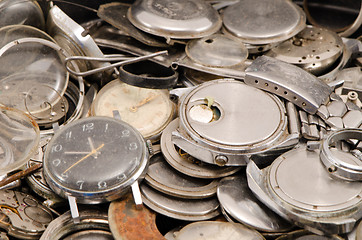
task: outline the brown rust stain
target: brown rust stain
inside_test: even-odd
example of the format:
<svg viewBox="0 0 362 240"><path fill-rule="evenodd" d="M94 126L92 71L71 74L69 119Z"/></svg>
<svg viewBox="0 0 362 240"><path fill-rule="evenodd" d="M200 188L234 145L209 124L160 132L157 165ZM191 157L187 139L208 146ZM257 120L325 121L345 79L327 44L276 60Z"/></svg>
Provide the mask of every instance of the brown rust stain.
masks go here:
<svg viewBox="0 0 362 240"><path fill-rule="evenodd" d="M150 210L144 206L139 209L137 209L131 194L129 194L121 200L112 203L109 210L112 217L113 223L117 226L116 231L118 232L114 233L116 239L129 240L166 240L163 236L158 230L156 224L156 213Z"/></svg>

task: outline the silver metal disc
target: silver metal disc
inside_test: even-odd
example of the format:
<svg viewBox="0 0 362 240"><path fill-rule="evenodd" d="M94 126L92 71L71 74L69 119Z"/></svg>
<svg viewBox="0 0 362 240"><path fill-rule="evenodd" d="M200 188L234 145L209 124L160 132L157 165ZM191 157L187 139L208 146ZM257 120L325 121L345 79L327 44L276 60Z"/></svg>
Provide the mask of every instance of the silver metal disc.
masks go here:
<svg viewBox="0 0 362 240"><path fill-rule="evenodd" d="M247 43L254 44L264 44L283 41L293 36L302 30L305 26L306 18L304 12L295 5L292 1L284 0L276 0L272 1L266 0L240 0L240 2L226 8L223 15L223 23L225 28L232 34Z"/></svg>
<svg viewBox="0 0 362 240"><path fill-rule="evenodd" d="M129 9L127 16L130 22L136 27L146 32L157 36L161 36L166 38L189 39L198 38L210 35L218 31L222 24L221 18L216 10L209 4L201 0L137 0Z"/></svg>
<svg viewBox="0 0 362 240"><path fill-rule="evenodd" d="M186 199L178 198L166 195L153 189L145 184L141 184L140 188L144 204L153 210L163 215L177 219L189 221L198 221L210 219L219 215L219 203L216 198L200 199Z"/></svg>
<svg viewBox="0 0 362 240"><path fill-rule="evenodd" d="M273 212L258 200L250 190L247 183L246 176L239 175L223 178L220 182L217 190L217 194L220 204L227 214L230 215L234 219L253 228L266 232L283 232L291 229L292 225Z"/></svg>
<svg viewBox="0 0 362 240"><path fill-rule="evenodd" d="M276 134L280 131L280 127L284 119L284 115L282 107L277 98L261 90L244 84L238 81L228 80L215 80L200 85L187 96L180 109L180 119L186 118L184 122L187 132L192 134L191 130L202 138L216 144L236 146L248 146L252 144L256 144L266 140ZM220 116L217 120L207 123L196 121L194 117L190 118L189 111L194 105L205 104L206 99L211 99L215 108L220 112Z"/></svg>
<svg viewBox="0 0 362 240"><path fill-rule="evenodd" d="M177 171L170 166L164 159L161 154L157 154L152 157L151 162L148 168L145 180L149 185L158 190L164 193L172 196L184 198L189 199L201 199L205 198L210 197L216 194L217 185L218 185L219 180L212 180L196 178L191 177L183 174ZM158 156L160 159L155 161L154 158Z"/></svg>
<svg viewBox="0 0 362 240"><path fill-rule="evenodd" d="M341 38L335 33L326 29L309 26L294 37L286 41L271 49L266 55L270 56L289 63L297 65L314 74L320 74L334 64L336 60L340 57L343 51L344 45Z"/></svg>
<svg viewBox="0 0 362 240"><path fill-rule="evenodd" d="M207 66L216 67L228 67L242 63L247 59L248 55L248 51L242 42L232 39L224 35L218 34L210 36L188 42L185 49L187 56L197 63Z"/></svg>
<svg viewBox="0 0 362 240"><path fill-rule="evenodd" d="M315 212L340 211L353 207L362 202L362 182L350 182L332 178L321 162L317 151L308 151L304 148L299 148L288 152L282 155L273 162L270 168L269 181L273 192L284 202L298 208ZM342 158L351 155L345 152L337 151L333 153Z"/></svg>

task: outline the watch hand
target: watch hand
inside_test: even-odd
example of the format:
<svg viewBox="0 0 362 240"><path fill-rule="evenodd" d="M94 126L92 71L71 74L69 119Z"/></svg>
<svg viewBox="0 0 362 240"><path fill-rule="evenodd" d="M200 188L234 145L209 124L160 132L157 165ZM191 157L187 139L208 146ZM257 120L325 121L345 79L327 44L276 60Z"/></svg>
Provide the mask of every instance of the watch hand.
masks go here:
<svg viewBox="0 0 362 240"><path fill-rule="evenodd" d="M91 152L92 151L95 149L94 146L92 139L89 137L88 136L88 141L91 148Z"/></svg>
<svg viewBox="0 0 362 240"><path fill-rule="evenodd" d="M94 151L95 147L94 149L94 145L91 137L88 137L88 141L91 148L91 151ZM97 154L93 157L97 158L98 156L98 151Z"/></svg>
<svg viewBox="0 0 362 240"><path fill-rule="evenodd" d="M147 97L141 101L137 104L131 107L130 106L130 111L132 112L136 112L138 108L144 105L157 97L160 96L159 94L157 95L152 95L148 97Z"/></svg>
<svg viewBox="0 0 362 240"><path fill-rule="evenodd" d="M87 151L89 152L80 152L70 151L66 151L68 152L64 152L64 154L80 154L85 155L83 154L88 154L91 152Z"/></svg>
<svg viewBox="0 0 362 240"><path fill-rule="evenodd" d="M63 174L65 173L75 166L89 157L94 154L104 146L104 143L102 144L97 148L93 150L85 156L72 165L67 169L63 172Z"/></svg>

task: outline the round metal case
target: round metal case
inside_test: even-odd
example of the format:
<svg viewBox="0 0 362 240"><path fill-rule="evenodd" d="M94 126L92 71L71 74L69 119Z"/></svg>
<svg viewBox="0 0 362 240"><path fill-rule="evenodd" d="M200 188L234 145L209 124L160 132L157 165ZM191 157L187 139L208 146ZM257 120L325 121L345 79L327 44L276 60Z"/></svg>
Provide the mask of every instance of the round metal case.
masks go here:
<svg viewBox="0 0 362 240"><path fill-rule="evenodd" d="M195 62L204 65L212 67L229 67L243 63L247 59L248 55L248 51L242 42L234 40L224 35L218 34L208 36L201 39L192 40L187 43L185 50L187 56Z"/></svg>
<svg viewBox="0 0 362 240"><path fill-rule="evenodd" d="M294 226L276 214L259 201L250 190L248 186L246 177L242 175L224 177L220 182L217 191L218 199L223 210L234 219L252 228L265 232L284 232L289 230Z"/></svg>
<svg viewBox="0 0 362 240"><path fill-rule="evenodd" d="M41 237L40 240L57 239L98 239L105 240L112 239L110 233L108 222L108 217L106 212L98 210L86 209L82 209L79 213L79 222L75 223L71 215L70 211L68 211L52 221L46 230ZM99 238L90 238L93 236L97 236ZM91 232L92 234L88 234Z"/></svg>
<svg viewBox="0 0 362 240"><path fill-rule="evenodd" d="M233 240L261 240L265 239L261 234L254 230L248 228L240 224L236 223L223 222L213 221L204 221L202 222L197 222L189 224L184 227L179 231L175 233L177 240L195 240L199 239L220 240L224 239Z"/></svg>
<svg viewBox="0 0 362 240"><path fill-rule="evenodd" d="M152 156L145 178L145 182L152 187L157 190L166 194L177 197L189 199L201 199L205 198L210 197L216 194L216 190L218 185L219 180L212 180L196 178L191 177L183 174L177 171L170 166L164 159L161 153Z"/></svg>
<svg viewBox="0 0 362 240"><path fill-rule="evenodd" d="M54 136L48 144L44 156L43 170L46 181L52 190L63 197L71 196L76 198L77 202L82 203L99 203L113 200L118 198L134 183L143 175L148 163L148 151L145 142L139 132L125 122L108 117L87 117L73 122L63 127L54 134Z"/></svg>
<svg viewBox="0 0 362 240"><path fill-rule="evenodd" d="M223 24L225 31L236 37L246 43L255 45L260 44L268 44L283 41L295 35L305 27L306 18L304 12L296 5L292 1L284 0L278 0L274 1L262 0L257 1L251 0L240 0L239 2L226 8L223 14Z"/></svg>
<svg viewBox="0 0 362 240"><path fill-rule="evenodd" d="M324 141L321 149L320 158L325 167L327 168L328 172L334 176L344 179L352 181L362 181L362 164L361 159L358 155L360 153L359 149L356 156L352 152L357 150L356 149L346 152L339 151L337 148L333 148L332 145L337 144L338 142L351 140L353 139L358 141L358 142L362 140L362 129L346 128L348 129L342 129L331 133Z"/></svg>
<svg viewBox="0 0 362 240"><path fill-rule="evenodd" d="M240 170L242 167L222 167L210 164L208 164L196 159L193 157L177 148L172 142L171 137L171 133L178 128L179 124L179 119L177 118L170 123L164 130L161 136L161 149L166 161L174 168L180 172L189 176L199 178L218 178L228 176Z"/></svg>
<svg viewBox="0 0 362 240"><path fill-rule="evenodd" d="M285 113L285 108L281 101L275 96L235 80L223 79L204 83L195 88L187 94L180 103L179 112L180 119L179 134L186 133L184 138L191 138L195 146L206 149L213 152L211 154L195 155L202 152L194 151L187 146L180 143L174 133L172 140L176 145L195 157L203 161L214 164L225 165L245 165L247 154L254 154L266 151L276 145L284 135L287 125L287 121Z"/></svg>
<svg viewBox="0 0 362 240"><path fill-rule="evenodd" d="M188 221L198 221L210 219L219 215L219 204L216 198L198 199L184 199L171 196L164 194L153 189L145 184L141 184L140 188L144 204L156 212L172 218Z"/></svg>
<svg viewBox="0 0 362 240"><path fill-rule="evenodd" d="M318 234L339 234L348 232L352 230L355 224L361 217L362 211L362 183L345 181L340 179L334 178L328 173L319 159L319 151L315 150L307 150L304 145L283 154L279 157L268 167L258 171L255 163L251 162L247 165L248 184L253 193L266 205L283 217L308 230ZM343 156L344 152L337 152L342 154L338 156Z"/></svg>
<svg viewBox="0 0 362 240"><path fill-rule="evenodd" d="M326 29L310 26L308 26L294 37L281 43L269 51L266 55L270 56L289 63L294 64L310 72L315 75L320 75L329 69L339 58L342 54L344 47L342 39L335 33Z"/></svg>
<svg viewBox="0 0 362 240"><path fill-rule="evenodd" d="M174 105L170 100L168 90L142 88L133 86L123 83L119 80L113 80L100 90L92 104L91 109L91 115L96 116L113 116L113 110L119 110L122 120L128 123L137 129L146 139L156 140L158 139L162 131L172 119L174 114L175 109Z"/></svg>
<svg viewBox="0 0 362 240"><path fill-rule="evenodd" d="M188 39L199 38L210 35L218 31L222 24L221 18L216 10L209 4L201 0L155 0L136 0L129 9L127 15L130 22L136 27L148 33L168 39L172 38L177 39Z"/></svg>
<svg viewBox="0 0 362 240"><path fill-rule="evenodd" d="M18 169L24 165L36 152L40 139L40 132L37 123L27 114L22 111L16 109L5 107L0 105L0 175L3 175Z"/></svg>
<svg viewBox="0 0 362 240"><path fill-rule="evenodd" d="M114 201L110 204L108 211L108 216L109 226L113 235L115 240L122 240L145 239L154 239L152 240L160 239L158 240L165 239L159 231L156 224L156 212L150 210L146 207L138 208L133 204L133 199L130 193L125 196L125 197L120 200Z"/></svg>

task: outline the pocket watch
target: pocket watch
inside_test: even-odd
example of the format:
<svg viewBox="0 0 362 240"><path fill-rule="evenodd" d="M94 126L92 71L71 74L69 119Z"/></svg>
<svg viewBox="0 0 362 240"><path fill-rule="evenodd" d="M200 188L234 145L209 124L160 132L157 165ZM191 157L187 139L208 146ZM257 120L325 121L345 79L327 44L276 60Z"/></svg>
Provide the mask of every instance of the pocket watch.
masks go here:
<svg viewBox="0 0 362 240"><path fill-rule="evenodd" d="M223 13L223 32L226 34L234 37L249 45L248 48L253 52L268 50L274 44L283 41L292 37L305 28L306 17L303 11L293 2L286 0L278 0L273 2L266 0L261 1L245 0L240 0L239 2L226 8Z"/></svg>
<svg viewBox="0 0 362 240"><path fill-rule="evenodd" d="M48 226L53 219L51 212L48 208L44 206L34 198L30 195L21 192L9 190L0 190L0 199L1 203L0 218L0 228L5 229L8 233L8 235L21 239L39 239L39 238Z"/></svg>
<svg viewBox="0 0 362 240"><path fill-rule="evenodd" d="M128 123L137 129L142 134L144 138L155 141L159 138L162 131L173 118L175 111L175 106L169 98L168 90L154 89L149 89L136 87L123 83L119 80L113 80L100 90L91 106L91 116L112 116L112 110L118 110L122 120Z"/></svg>
<svg viewBox="0 0 362 240"><path fill-rule="evenodd" d="M118 198L132 186L133 191L138 189L138 180L143 177L147 166L149 153L145 141L138 131L126 123L120 120L108 117L95 116L77 120L64 126L55 132L54 136L48 144L44 154L43 169L45 179L51 189L60 196L67 198L74 204L74 200L80 203L93 204L111 201ZM136 198L137 205L142 203L140 199ZM135 197L137 192L134 191Z"/></svg>
<svg viewBox="0 0 362 240"><path fill-rule="evenodd" d="M80 214L78 223L74 222L72 217L70 211L68 211L52 221L47 228L40 238L41 240L56 239L56 240L61 239L67 240L74 239L95 239L112 240L113 238L109 228L107 212L101 210L88 208L90 209L81 209L79 213Z"/></svg>
<svg viewBox="0 0 362 240"><path fill-rule="evenodd" d="M362 202L361 198L362 192L362 182L351 182L332 177L325 168L319 158L319 150L307 150L306 146L300 144L300 146L283 154L276 159L270 166L260 170L253 161L250 161L247 167L247 177L249 187L258 199L279 215L288 220L310 231L319 235L327 235L347 233L351 231L356 223L362 217ZM346 157L349 153L335 150L334 154L342 158Z"/></svg>
<svg viewBox="0 0 362 240"><path fill-rule="evenodd" d="M136 27L143 31L154 35L163 37L170 41L170 39L188 39L199 38L213 34L220 29L222 22L218 12L209 4L200 0L187 1L181 0L174 1L166 0L136 0L131 6L128 11L127 16L130 22Z"/></svg>
<svg viewBox="0 0 362 240"><path fill-rule="evenodd" d="M289 134L288 129L288 125L286 112L284 104L275 96L244 84L244 83L230 79L221 79L207 82L193 88L187 93L185 93L180 101L179 112L179 125L178 129L172 132L172 142L177 146L194 157L205 162L222 166L237 166L246 165L251 155L260 154L290 143L291 147L297 143L299 135Z"/></svg>

